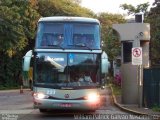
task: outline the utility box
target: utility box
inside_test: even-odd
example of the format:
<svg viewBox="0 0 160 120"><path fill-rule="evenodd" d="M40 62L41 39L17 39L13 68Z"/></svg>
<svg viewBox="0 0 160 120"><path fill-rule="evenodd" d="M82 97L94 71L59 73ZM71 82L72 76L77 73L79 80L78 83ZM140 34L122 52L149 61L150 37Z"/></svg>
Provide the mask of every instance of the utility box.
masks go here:
<svg viewBox="0 0 160 120"><path fill-rule="evenodd" d="M115 24L113 25L113 29L116 30L119 35L120 38L119 39L121 43L121 58L122 58L121 62L121 66L120 71L121 69L122 85L122 103L125 104L138 104L139 98L138 88L139 84L137 77L138 75L138 66L136 65L132 65L132 48L137 47L142 47L142 63L141 76L140 76L143 82L143 68L148 68L149 66L149 51L150 33L150 24L146 23L139 23L134 22L136 23ZM143 87L143 84L142 85Z"/></svg>

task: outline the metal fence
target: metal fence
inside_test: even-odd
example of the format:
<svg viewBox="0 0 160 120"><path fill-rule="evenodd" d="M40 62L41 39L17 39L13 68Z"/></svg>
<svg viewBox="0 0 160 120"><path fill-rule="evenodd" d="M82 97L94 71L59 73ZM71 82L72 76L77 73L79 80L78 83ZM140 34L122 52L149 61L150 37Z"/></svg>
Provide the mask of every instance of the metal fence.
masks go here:
<svg viewBox="0 0 160 120"><path fill-rule="evenodd" d="M148 107L150 108L154 106L160 106L160 67L158 68L156 68L144 69L143 82L143 105L144 107Z"/></svg>

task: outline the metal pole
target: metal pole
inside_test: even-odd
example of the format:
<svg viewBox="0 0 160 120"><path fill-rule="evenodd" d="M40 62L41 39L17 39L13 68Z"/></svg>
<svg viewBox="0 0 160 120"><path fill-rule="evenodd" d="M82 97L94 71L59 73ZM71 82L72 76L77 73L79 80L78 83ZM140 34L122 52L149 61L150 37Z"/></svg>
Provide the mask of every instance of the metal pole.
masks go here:
<svg viewBox="0 0 160 120"><path fill-rule="evenodd" d="M139 108L143 107L142 106L142 99L143 93L143 89L142 76L142 65L139 65L139 86L138 84L139 88Z"/></svg>
<svg viewBox="0 0 160 120"><path fill-rule="evenodd" d="M137 80L138 92L138 107L140 107L140 89L139 85L140 81L139 72L139 65L137 65Z"/></svg>

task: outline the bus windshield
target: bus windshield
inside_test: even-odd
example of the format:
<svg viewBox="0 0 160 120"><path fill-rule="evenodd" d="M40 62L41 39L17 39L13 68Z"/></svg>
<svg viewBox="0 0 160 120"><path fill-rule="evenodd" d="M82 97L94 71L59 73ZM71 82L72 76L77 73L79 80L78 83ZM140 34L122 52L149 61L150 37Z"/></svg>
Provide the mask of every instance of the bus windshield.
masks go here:
<svg viewBox="0 0 160 120"><path fill-rule="evenodd" d="M36 58L34 75L35 79L35 85L40 85L45 87L48 86L52 87L51 86L60 88L65 87L78 88L92 86L96 86L99 84L100 80L100 56L97 54L92 54L68 53L58 53L60 54L54 53L37 53Z"/></svg>
<svg viewBox="0 0 160 120"><path fill-rule="evenodd" d="M100 41L99 24L95 23L86 23L76 22L72 23L62 22L40 22L38 26L38 28L36 40L36 48L66 48L73 49L71 48L77 49L81 48L86 49L90 48L91 49L100 49ZM83 46L78 46L79 44L83 44Z"/></svg>

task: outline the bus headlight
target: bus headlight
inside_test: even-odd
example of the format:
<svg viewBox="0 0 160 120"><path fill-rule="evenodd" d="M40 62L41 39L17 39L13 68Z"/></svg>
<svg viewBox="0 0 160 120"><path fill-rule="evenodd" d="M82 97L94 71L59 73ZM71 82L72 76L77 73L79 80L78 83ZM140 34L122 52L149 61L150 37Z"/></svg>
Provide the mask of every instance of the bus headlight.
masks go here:
<svg viewBox="0 0 160 120"><path fill-rule="evenodd" d="M49 97L50 96L43 94L45 93L34 93L34 97L40 99L45 99Z"/></svg>
<svg viewBox="0 0 160 120"><path fill-rule="evenodd" d="M92 103L96 103L100 102L100 96L98 94L94 93L90 93L90 95L89 93L87 97L85 97L86 99L87 100Z"/></svg>

